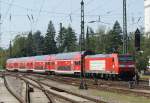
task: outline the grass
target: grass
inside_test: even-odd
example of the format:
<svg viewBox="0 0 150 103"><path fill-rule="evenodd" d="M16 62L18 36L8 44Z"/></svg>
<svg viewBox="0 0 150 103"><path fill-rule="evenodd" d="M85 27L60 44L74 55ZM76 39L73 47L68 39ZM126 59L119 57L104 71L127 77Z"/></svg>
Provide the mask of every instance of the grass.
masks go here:
<svg viewBox="0 0 150 103"><path fill-rule="evenodd" d="M124 95L126 94L121 94L109 92L103 91L96 91L93 93L95 97L96 96L102 97L103 100L108 101L112 103L150 103L150 99L149 99L145 97L136 96L131 94L128 94Z"/></svg>
<svg viewBox="0 0 150 103"><path fill-rule="evenodd" d="M142 75L141 78L146 79L150 79L150 75Z"/></svg>

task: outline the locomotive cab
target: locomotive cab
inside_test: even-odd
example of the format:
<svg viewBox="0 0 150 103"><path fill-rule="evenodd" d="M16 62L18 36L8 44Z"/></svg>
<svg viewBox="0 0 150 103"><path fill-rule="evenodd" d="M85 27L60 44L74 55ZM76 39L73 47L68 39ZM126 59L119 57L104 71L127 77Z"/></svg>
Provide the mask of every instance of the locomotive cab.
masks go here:
<svg viewBox="0 0 150 103"><path fill-rule="evenodd" d="M123 79L132 79L134 77L135 73L135 66L134 57L131 55L127 55L129 54L125 55L118 55L119 70L120 78Z"/></svg>

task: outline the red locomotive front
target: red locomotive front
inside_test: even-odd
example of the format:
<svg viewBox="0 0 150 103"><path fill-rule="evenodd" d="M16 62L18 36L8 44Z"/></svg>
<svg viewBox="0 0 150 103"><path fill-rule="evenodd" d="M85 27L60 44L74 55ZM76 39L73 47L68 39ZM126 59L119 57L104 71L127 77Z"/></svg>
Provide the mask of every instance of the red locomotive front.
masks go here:
<svg viewBox="0 0 150 103"><path fill-rule="evenodd" d="M85 59L85 67L86 73L94 74L98 74L100 77L105 78L111 78L118 77L122 79L126 79L133 78L133 77L135 74L135 63L133 59L133 56L129 55L125 55L111 54L96 54L98 55L87 56Z"/></svg>
<svg viewBox="0 0 150 103"><path fill-rule="evenodd" d="M129 54L125 55L118 55L119 67L119 71L120 77L125 79L129 78L133 78L135 74L135 63L134 59L132 55L127 55Z"/></svg>

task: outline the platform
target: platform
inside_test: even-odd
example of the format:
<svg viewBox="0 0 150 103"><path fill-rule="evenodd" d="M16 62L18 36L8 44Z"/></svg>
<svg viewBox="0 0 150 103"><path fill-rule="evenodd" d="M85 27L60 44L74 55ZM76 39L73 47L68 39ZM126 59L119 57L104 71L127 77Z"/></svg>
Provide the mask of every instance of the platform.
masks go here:
<svg viewBox="0 0 150 103"><path fill-rule="evenodd" d="M11 95L7 89L4 84L4 81L1 77L0 79L0 103L19 103L16 99L16 98Z"/></svg>

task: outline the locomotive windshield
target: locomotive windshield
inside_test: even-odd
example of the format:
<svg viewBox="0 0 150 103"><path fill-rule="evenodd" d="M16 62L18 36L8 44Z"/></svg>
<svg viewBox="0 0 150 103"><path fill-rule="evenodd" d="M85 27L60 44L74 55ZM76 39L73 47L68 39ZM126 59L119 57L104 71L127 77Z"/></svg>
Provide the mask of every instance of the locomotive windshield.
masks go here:
<svg viewBox="0 0 150 103"><path fill-rule="evenodd" d="M120 55L119 57L119 61L124 62L134 61L134 60L133 56L129 55Z"/></svg>

